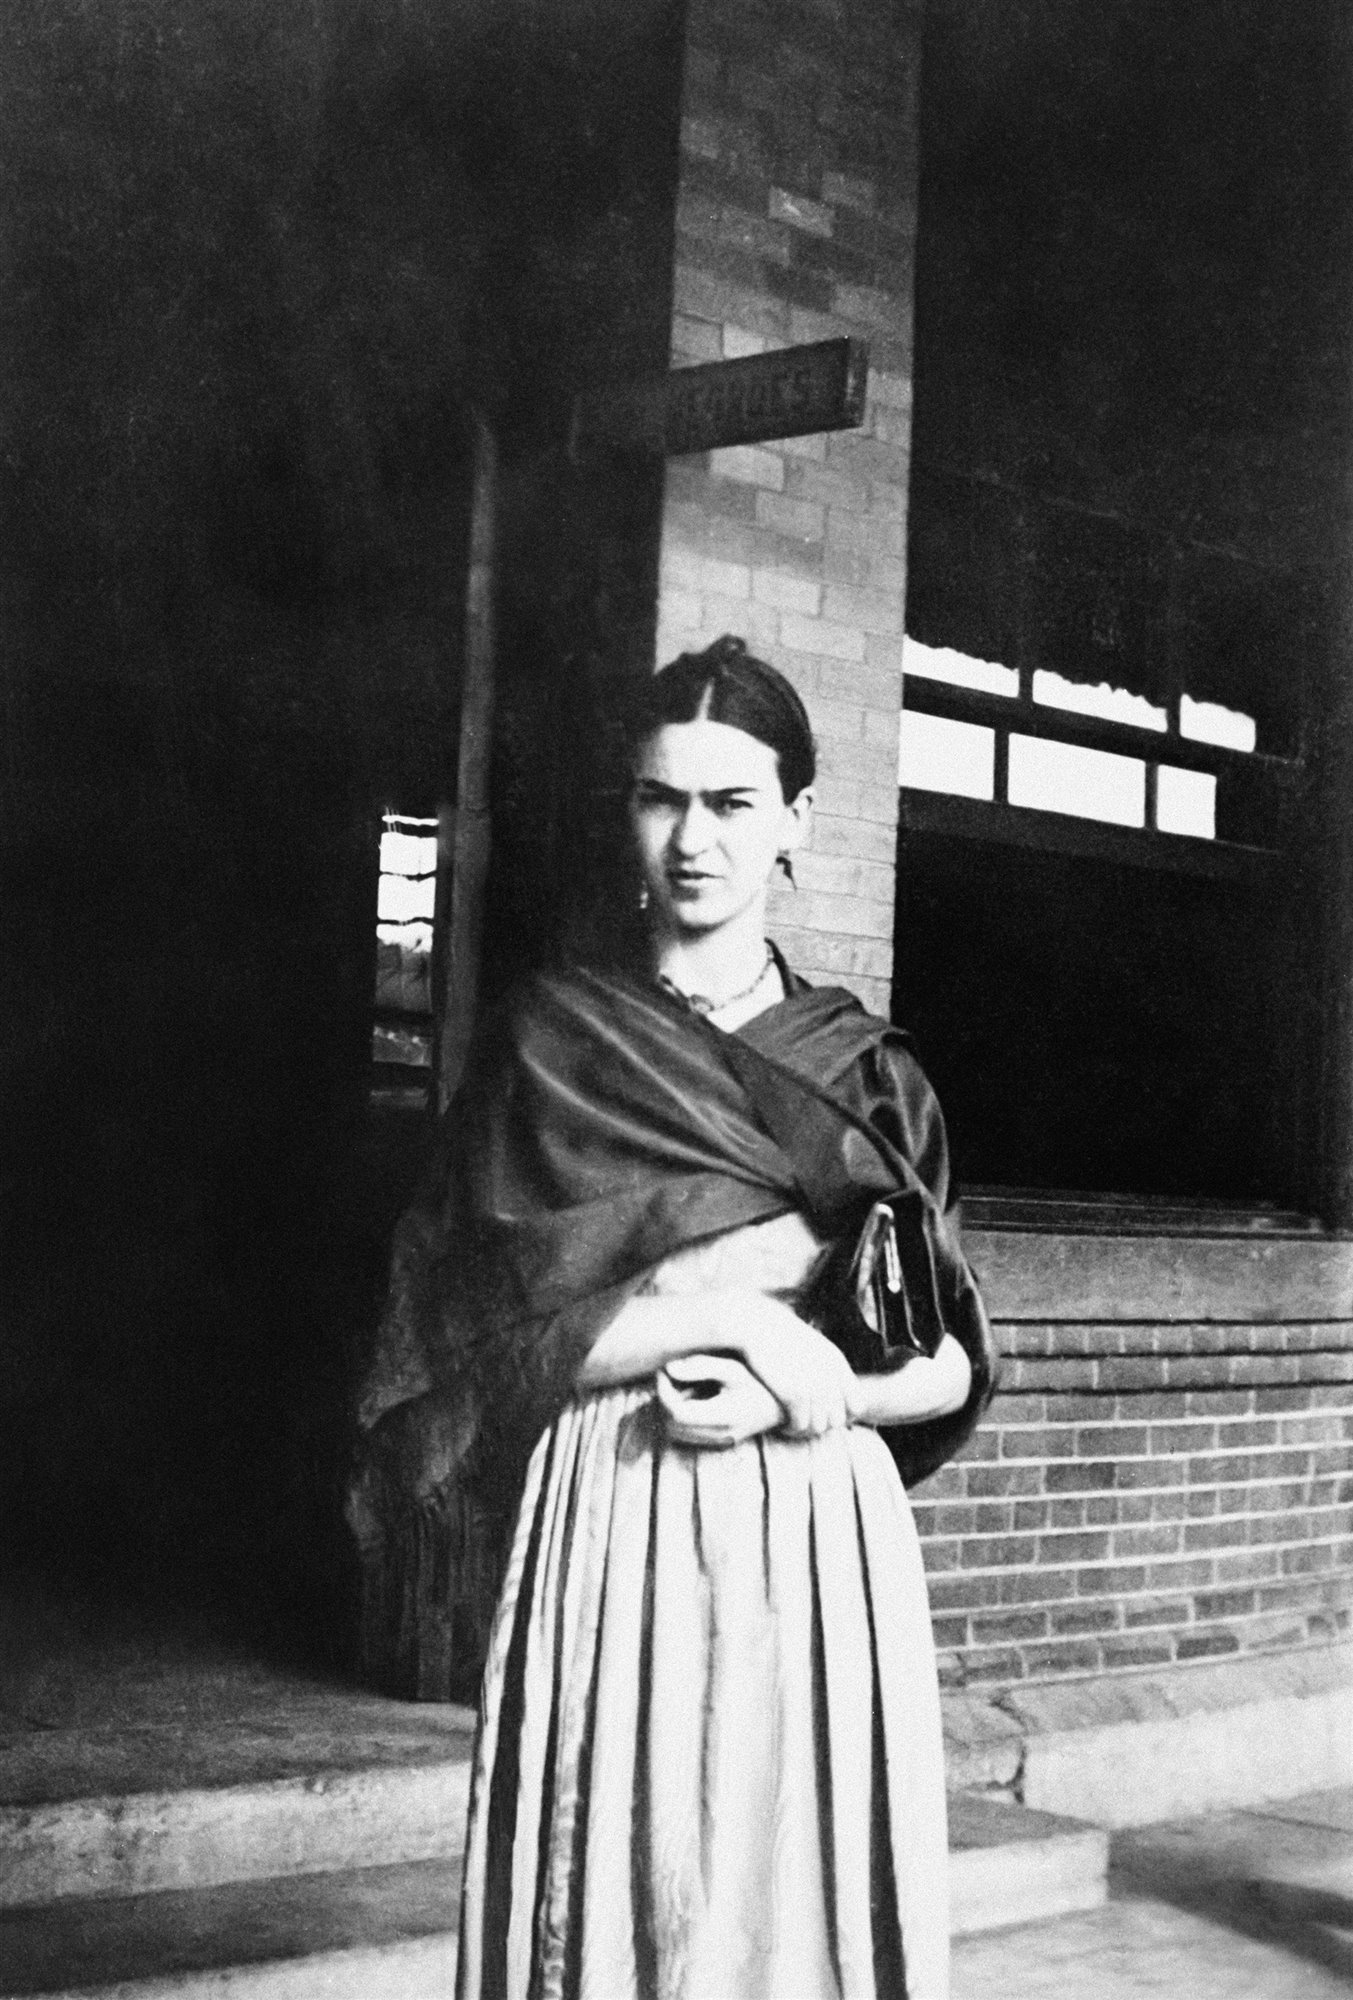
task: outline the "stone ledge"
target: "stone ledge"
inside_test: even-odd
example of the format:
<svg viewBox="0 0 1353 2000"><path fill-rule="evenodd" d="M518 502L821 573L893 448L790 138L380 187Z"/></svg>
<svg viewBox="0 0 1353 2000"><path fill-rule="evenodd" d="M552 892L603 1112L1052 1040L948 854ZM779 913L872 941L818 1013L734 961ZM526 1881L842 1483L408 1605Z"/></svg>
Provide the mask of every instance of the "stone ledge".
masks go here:
<svg viewBox="0 0 1353 2000"><path fill-rule="evenodd" d="M1166 1670L1013 1688L1001 1697L1001 1707L1032 1733L1041 1734L1189 1716L1203 1712L1235 1709L1276 1698L1305 1698L1353 1685L1353 1644L1341 1643L1299 1651L1207 1662Z"/></svg>
<svg viewBox="0 0 1353 2000"><path fill-rule="evenodd" d="M1227 1235L1149 1235L969 1227L963 1235L993 1320L1016 1322L1308 1322L1353 1320L1353 1238L1309 1234L1267 1237Z"/></svg>
<svg viewBox="0 0 1353 2000"><path fill-rule="evenodd" d="M1012 1688L990 1702L968 1693L943 1696L950 1789L984 1788L1017 1797L1028 1807L1115 1827L1131 1826L1353 1782L1353 1645L1345 1643L1274 1656L1262 1656Z"/></svg>

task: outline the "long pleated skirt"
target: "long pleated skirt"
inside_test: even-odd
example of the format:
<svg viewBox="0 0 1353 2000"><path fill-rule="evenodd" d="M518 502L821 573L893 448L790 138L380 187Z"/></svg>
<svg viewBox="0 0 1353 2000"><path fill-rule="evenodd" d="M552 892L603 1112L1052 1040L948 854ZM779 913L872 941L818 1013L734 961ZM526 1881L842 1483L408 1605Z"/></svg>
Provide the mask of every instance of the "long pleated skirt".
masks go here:
<svg viewBox="0 0 1353 2000"><path fill-rule="evenodd" d="M858 1427L809 1442L767 1437L724 1451L668 1444L652 1388L633 1386L577 1397L539 1441L532 1460L485 1674L465 1867L458 2000L946 2000L948 1971L946 1832L940 1713L924 1576L910 1508L888 1450L872 1431Z"/></svg>

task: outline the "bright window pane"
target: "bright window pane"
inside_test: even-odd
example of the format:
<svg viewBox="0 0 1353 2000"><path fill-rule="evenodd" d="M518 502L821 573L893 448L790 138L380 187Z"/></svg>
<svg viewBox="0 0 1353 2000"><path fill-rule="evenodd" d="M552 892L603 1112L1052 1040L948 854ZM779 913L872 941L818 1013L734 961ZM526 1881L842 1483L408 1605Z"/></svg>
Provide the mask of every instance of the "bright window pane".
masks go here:
<svg viewBox="0 0 1353 2000"><path fill-rule="evenodd" d="M382 873L412 876L425 874L435 870L437 855L437 837L412 835L387 828L382 832L380 846L380 868Z"/></svg>
<svg viewBox="0 0 1353 2000"><path fill-rule="evenodd" d="M372 1025L372 1056L378 1078L410 1070L425 1072L422 1082L374 1082L376 1101L425 1104L432 1057L431 957L436 893L437 820L389 812L383 815L379 854L375 1004L382 1014Z"/></svg>
<svg viewBox="0 0 1353 2000"><path fill-rule="evenodd" d="M1142 760L1059 742L1012 734L1009 743L1009 800L1012 804L1134 827L1145 825L1145 766Z"/></svg>
<svg viewBox="0 0 1353 2000"><path fill-rule="evenodd" d="M1000 696L1015 697L1019 691L1018 672L1014 669L968 656L954 649L929 647L905 635L903 641L903 678L910 676L942 682Z"/></svg>
<svg viewBox="0 0 1353 2000"><path fill-rule="evenodd" d="M403 875L383 874L379 877L378 898L378 921L382 924L399 924L419 920L431 921L434 915L436 886L435 877L411 878Z"/></svg>
<svg viewBox="0 0 1353 2000"><path fill-rule="evenodd" d="M1158 768L1157 787L1157 827L1162 831L1210 839L1215 838L1216 777L1212 774L1162 765Z"/></svg>
<svg viewBox="0 0 1353 2000"><path fill-rule="evenodd" d="M1184 737L1248 752L1255 751L1257 738L1256 723L1253 717L1218 704L1195 700L1185 693L1181 698L1180 717L1180 733Z"/></svg>
<svg viewBox="0 0 1353 2000"><path fill-rule="evenodd" d="M994 798L995 733L992 729L903 709L900 719L899 754L899 782L902 786L985 800Z"/></svg>
<svg viewBox="0 0 1353 2000"><path fill-rule="evenodd" d="M1034 702L1116 722L1164 732L1169 724L1166 710L1151 703L1145 697L1101 683L1095 685L1071 681L1054 672L1040 669L1034 672L1032 693Z"/></svg>

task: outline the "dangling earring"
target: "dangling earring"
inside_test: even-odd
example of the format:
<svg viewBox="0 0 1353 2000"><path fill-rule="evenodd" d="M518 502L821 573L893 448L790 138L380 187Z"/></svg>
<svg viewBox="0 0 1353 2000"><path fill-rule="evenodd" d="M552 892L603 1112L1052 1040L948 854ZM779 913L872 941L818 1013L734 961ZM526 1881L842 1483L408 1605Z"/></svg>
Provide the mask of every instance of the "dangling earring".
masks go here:
<svg viewBox="0 0 1353 2000"><path fill-rule="evenodd" d="M787 851L777 854L777 864L783 872L792 888L797 892L797 882L795 877L791 855Z"/></svg>
<svg viewBox="0 0 1353 2000"><path fill-rule="evenodd" d="M648 910L650 899L649 887L645 883L640 886L638 894L638 909L642 912Z"/></svg>

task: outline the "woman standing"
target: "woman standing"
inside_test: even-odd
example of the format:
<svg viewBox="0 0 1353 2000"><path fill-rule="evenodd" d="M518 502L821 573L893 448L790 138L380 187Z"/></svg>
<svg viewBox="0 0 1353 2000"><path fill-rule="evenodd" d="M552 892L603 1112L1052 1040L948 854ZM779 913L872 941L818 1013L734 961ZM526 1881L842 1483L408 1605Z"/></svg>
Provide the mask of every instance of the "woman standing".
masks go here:
<svg viewBox="0 0 1353 2000"><path fill-rule="evenodd" d="M948 1163L940 1111L903 1037L842 991L799 981L764 936L768 883L808 834L815 761L807 716L788 681L727 639L655 676L635 729L631 819L646 932L640 961L542 974L509 1011L460 1106L436 1221L435 1299L428 1301L428 1230L419 1235L421 1285L398 1287L384 1345L403 1352L400 1394L435 1386L474 1410L472 1458L486 1467L531 1454L485 1670L464 1883L458 1994L475 2000L942 2000L947 1990L946 1838L940 1714L923 1571L899 1468L918 1477L958 1447L992 1390L990 1335L949 1214ZM856 1374L807 1314L835 1246L854 1242L872 1202L896 1199L909 1316L934 1328L928 1353L889 1373Z"/></svg>

